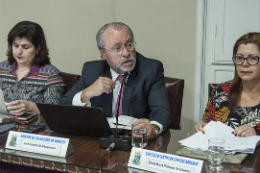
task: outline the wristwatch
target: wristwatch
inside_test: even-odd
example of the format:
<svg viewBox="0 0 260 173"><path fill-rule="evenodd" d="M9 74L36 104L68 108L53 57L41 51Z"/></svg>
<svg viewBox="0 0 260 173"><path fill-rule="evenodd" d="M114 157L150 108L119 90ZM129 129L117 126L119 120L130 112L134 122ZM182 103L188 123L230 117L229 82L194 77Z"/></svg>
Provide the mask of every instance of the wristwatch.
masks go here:
<svg viewBox="0 0 260 173"><path fill-rule="evenodd" d="M160 129L158 125L154 124L151 125L155 128L155 138L159 133Z"/></svg>

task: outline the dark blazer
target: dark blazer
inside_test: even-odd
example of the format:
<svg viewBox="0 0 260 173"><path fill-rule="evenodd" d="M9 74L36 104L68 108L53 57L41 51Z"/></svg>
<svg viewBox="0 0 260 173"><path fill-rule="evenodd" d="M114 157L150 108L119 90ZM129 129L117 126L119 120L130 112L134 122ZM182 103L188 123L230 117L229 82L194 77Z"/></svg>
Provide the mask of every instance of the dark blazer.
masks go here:
<svg viewBox="0 0 260 173"><path fill-rule="evenodd" d="M170 122L170 108L168 100L167 90L165 86L163 66L161 62L143 57L140 53L136 53L136 58L137 60L135 68L130 72L130 75L124 89L122 105L123 114L138 118L147 118L151 121L156 121L163 125L164 132L168 129ZM62 98L59 103L65 105L72 105L72 101L75 95L92 84L101 76L111 78L110 68L105 60L97 60L99 61L86 62L84 65L81 78L79 80ZM101 107L107 117L111 117L113 93L108 94L104 93L99 96L96 96L90 99L91 105L93 107Z"/></svg>

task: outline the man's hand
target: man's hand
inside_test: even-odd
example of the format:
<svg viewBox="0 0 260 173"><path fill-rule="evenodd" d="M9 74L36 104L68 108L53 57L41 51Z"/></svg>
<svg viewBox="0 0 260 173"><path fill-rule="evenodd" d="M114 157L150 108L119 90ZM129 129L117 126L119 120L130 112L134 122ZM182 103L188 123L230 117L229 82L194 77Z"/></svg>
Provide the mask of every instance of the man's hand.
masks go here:
<svg viewBox="0 0 260 173"><path fill-rule="evenodd" d="M242 137L255 136L256 134L256 133L253 127L252 127L248 125L243 125L238 127L231 133L234 134L236 136Z"/></svg>
<svg viewBox="0 0 260 173"><path fill-rule="evenodd" d="M105 93L110 94L108 93L112 92L115 87L115 81L111 80L110 78L104 77L99 77L94 83L87 88L82 91L81 97L81 101L84 103L85 103L91 99L92 97L101 95L101 94L105 92Z"/></svg>
<svg viewBox="0 0 260 173"><path fill-rule="evenodd" d="M152 127L151 121L150 123L149 119L139 119L135 121L132 125L133 126L141 125L147 128L147 139L153 139L155 136L155 129L153 125Z"/></svg>
<svg viewBox="0 0 260 173"><path fill-rule="evenodd" d="M205 132L203 128L203 127L207 125L207 123L201 122L199 122L199 123L195 125L195 128L196 132L201 131L204 135L205 133Z"/></svg>

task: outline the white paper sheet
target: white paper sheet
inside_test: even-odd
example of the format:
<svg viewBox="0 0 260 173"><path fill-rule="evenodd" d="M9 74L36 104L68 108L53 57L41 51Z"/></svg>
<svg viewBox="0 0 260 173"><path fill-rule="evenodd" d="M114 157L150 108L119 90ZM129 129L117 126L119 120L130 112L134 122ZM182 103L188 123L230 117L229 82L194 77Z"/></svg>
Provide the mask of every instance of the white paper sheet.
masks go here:
<svg viewBox="0 0 260 173"><path fill-rule="evenodd" d="M124 115L122 115L118 117L118 128L123 129L131 130L131 124L137 120L139 119L130 116ZM116 128L116 117L107 117L107 120L110 126L110 128Z"/></svg>
<svg viewBox="0 0 260 173"><path fill-rule="evenodd" d="M260 136L240 137L235 137L232 133L234 129L220 122L211 121L211 122L207 124L204 128L205 134L199 132L183 140L179 141L181 144L189 148L192 148L196 150L198 149L204 151L208 150L208 139L213 138L220 138L225 140L225 150L249 153L253 153L255 148L257 144L260 139Z"/></svg>

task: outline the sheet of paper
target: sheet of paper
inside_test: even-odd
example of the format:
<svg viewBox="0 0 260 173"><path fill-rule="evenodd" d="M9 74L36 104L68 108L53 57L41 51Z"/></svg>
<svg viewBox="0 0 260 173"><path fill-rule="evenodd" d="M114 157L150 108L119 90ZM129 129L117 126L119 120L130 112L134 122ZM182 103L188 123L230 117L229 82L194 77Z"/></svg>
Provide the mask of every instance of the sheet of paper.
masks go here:
<svg viewBox="0 0 260 173"><path fill-rule="evenodd" d="M118 129L122 129L131 130L131 127L129 126L118 125ZM110 128L116 128L116 125L113 123L109 123Z"/></svg>
<svg viewBox="0 0 260 173"><path fill-rule="evenodd" d="M203 134L203 133L199 131L199 132L196 133L189 137L179 141L181 144L187 147L196 149L203 140L204 142L204 140L206 136L206 134ZM213 127L213 124L217 123L212 121L209 123L208 124L208 125L204 127L204 128L205 131L209 132L211 128L212 125Z"/></svg>
<svg viewBox="0 0 260 173"><path fill-rule="evenodd" d="M118 128L123 129L131 130L131 124L137 120L137 118L131 117L126 115L122 115L118 117ZM110 128L116 128L116 117L107 117L107 120L110 126Z"/></svg>
<svg viewBox="0 0 260 173"><path fill-rule="evenodd" d="M216 122L212 121L211 122L207 124L204 128L205 134L203 134L199 132L187 138L180 141L179 142L183 145L189 148L193 148L195 150L199 150L206 151L208 148L208 139L213 138L220 138L225 140L225 149L229 151L243 152L246 153L253 153L257 144L260 140L260 136L242 137L235 137L232 133L234 129L220 122Z"/></svg>
<svg viewBox="0 0 260 173"><path fill-rule="evenodd" d="M202 140L203 140L205 136L206 135L201 132L197 132L199 133L194 134L191 136L180 141L179 141L181 144L190 148L193 148L199 145Z"/></svg>
<svg viewBox="0 0 260 173"><path fill-rule="evenodd" d="M139 119L130 116L124 115L122 115L118 117L118 124L121 125L130 126L131 128L131 124L137 120ZM116 123L116 117L109 117L107 118L108 122L112 123Z"/></svg>

